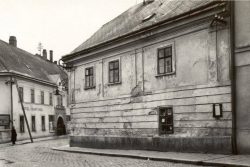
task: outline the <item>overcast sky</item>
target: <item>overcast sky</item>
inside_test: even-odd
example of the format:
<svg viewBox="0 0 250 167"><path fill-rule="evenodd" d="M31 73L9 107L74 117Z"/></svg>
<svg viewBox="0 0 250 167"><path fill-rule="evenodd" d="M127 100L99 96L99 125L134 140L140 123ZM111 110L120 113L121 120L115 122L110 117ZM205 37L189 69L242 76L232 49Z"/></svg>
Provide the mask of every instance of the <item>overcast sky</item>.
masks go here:
<svg viewBox="0 0 250 167"><path fill-rule="evenodd" d="M4 41L8 42L10 36L16 36L17 40L17 46L33 54L38 53L37 46L40 41L45 49L54 51L54 59L58 60L61 56L69 53L88 38L104 24L134 5L141 2L143 0L0 0L0 39Z"/></svg>

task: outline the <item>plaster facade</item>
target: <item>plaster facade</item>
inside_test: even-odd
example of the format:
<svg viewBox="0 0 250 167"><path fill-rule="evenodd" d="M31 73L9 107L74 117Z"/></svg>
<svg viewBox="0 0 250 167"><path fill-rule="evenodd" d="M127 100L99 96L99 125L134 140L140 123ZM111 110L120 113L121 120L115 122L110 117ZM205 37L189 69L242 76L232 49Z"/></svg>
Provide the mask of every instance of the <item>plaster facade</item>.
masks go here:
<svg viewBox="0 0 250 167"><path fill-rule="evenodd" d="M88 53L64 62L74 64L69 76L69 87L71 99L71 135L70 146L76 146L106 148L143 149L166 151L179 151L231 153L231 145L232 123L230 67L230 49L229 26L223 26L218 29L210 28L211 19L192 19L162 27L154 31L150 31L134 38L125 40ZM172 45L173 62L173 71L166 75L158 75L157 70L157 49ZM173 113L174 134L161 135L159 131L159 107L172 107ZM119 60L120 82L113 84L109 83L108 64L114 60ZM93 67L95 88L85 90L85 69L89 67ZM213 117L213 104L222 104L223 117L217 119Z"/></svg>

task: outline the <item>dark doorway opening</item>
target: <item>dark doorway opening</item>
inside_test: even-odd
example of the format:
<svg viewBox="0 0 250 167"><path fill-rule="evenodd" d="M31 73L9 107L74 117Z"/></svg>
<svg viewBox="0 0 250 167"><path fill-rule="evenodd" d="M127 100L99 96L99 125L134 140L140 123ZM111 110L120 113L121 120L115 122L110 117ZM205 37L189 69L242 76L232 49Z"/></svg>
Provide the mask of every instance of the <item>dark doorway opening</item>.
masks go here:
<svg viewBox="0 0 250 167"><path fill-rule="evenodd" d="M66 130L64 122L62 118L63 117L59 117L57 121L57 124L56 133L58 136L63 135L67 134L66 133Z"/></svg>

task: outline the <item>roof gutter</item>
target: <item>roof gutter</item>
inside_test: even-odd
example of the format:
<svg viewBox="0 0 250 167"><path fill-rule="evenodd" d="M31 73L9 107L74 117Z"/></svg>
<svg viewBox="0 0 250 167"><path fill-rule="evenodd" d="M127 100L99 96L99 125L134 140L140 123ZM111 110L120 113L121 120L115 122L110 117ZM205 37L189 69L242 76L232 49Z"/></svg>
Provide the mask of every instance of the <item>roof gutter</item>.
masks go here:
<svg viewBox="0 0 250 167"><path fill-rule="evenodd" d="M19 74L12 72L2 72L1 71L0 76L7 76L16 77L23 78L29 80L31 80L35 82L41 83L45 85L54 86L52 87L56 87L58 86L54 83L49 82L44 80L34 78L20 74Z"/></svg>
<svg viewBox="0 0 250 167"><path fill-rule="evenodd" d="M197 15L203 12L207 12L208 11L213 10L213 6L222 3L226 3L226 2L222 0L220 1L214 1L208 4L195 9L184 13L173 17L159 22L153 25L148 26L133 32L123 35L105 42L99 44L83 50L70 54L66 55L62 57L62 61L66 61L69 60L75 56L77 56L91 52L93 50L98 49L105 46L109 45L115 42L117 42L121 40L145 33L152 30L157 28L160 26L173 22L191 17L195 15Z"/></svg>

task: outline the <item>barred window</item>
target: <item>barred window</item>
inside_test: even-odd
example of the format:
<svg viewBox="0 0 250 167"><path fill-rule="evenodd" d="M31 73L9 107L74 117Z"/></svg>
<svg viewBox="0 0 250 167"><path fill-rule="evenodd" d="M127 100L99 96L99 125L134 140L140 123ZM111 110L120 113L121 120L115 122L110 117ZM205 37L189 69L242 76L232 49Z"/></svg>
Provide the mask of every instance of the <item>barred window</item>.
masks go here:
<svg viewBox="0 0 250 167"><path fill-rule="evenodd" d="M165 74L173 72L172 55L172 46L169 46L164 48L158 49L158 74Z"/></svg>
<svg viewBox="0 0 250 167"><path fill-rule="evenodd" d="M160 134L172 134L174 133L173 120L173 108L171 107L160 107L159 110L159 130Z"/></svg>
<svg viewBox="0 0 250 167"><path fill-rule="evenodd" d="M88 67L90 68L86 68L85 71L85 88L93 88L95 86L94 83L94 72L93 67Z"/></svg>
<svg viewBox="0 0 250 167"><path fill-rule="evenodd" d="M119 67L119 60L117 60L109 62L109 83L118 83L120 81L119 72L120 74Z"/></svg>

